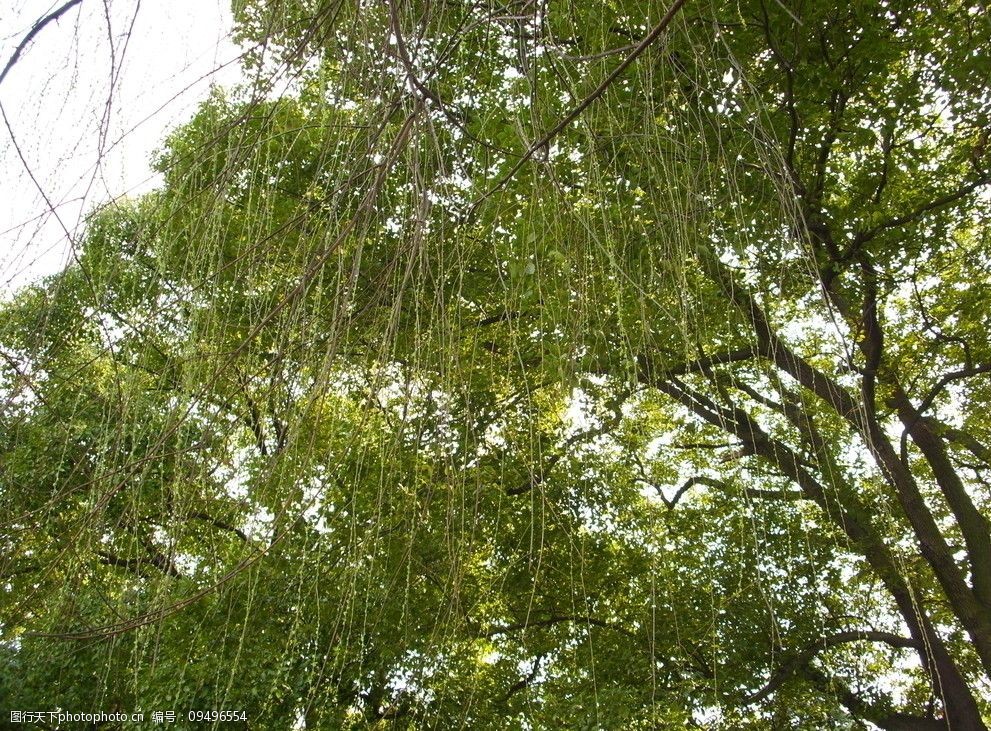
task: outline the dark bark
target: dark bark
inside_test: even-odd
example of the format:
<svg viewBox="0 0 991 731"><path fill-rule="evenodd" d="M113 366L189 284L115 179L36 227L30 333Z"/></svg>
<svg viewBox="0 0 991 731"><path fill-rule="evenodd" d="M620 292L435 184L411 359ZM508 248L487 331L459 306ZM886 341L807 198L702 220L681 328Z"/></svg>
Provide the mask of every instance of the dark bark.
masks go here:
<svg viewBox="0 0 991 731"><path fill-rule="evenodd" d="M954 557L954 551L938 526L911 471L901 460L874 413L874 405L859 402L844 388L791 350L775 332L763 310L746 288L737 282L729 271L709 249L701 246L697 249L698 259L704 272L739 310L753 331L761 354L815 395L859 433L886 480L893 488L904 514L914 531L920 552L932 569L955 614L969 635L987 673L991 674L991 614L968 584ZM864 397L872 398L874 376L882 359L880 334L873 303L869 297L864 308L867 332L860 345L870 365Z"/></svg>
<svg viewBox="0 0 991 731"><path fill-rule="evenodd" d="M860 641L881 642L897 648L921 649L916 640L895 635L890 633L870 630L856 630L837 633L823 638L814 644L795 654L782 664L761 689L744 700L747 704L755 703L768 697L793 677L801 672L820 653L832 647L842 644Z"/></svg>
<svg viewBox="0 0 991 731"><path fill-rule="evenodd" d="M791 448L769 436L744 410L733 406L722 406L675 380L655 382L656 387L710 423L735 435L751 448L752 453L767 461L799 486L806 497L819 505L824 513L849 537L888 590L909 630L913 645L918 648L921 661L930 679L933 692L943 703L947 721L953 729L985 729L975 700L968 685L932 624L919 600L919 594L904 576L891 553L871 525L870 512L853 490L839 482L839 475L834 473L832 488L828 492Z"/></svg>
<svg viewBox="0 0 991 731"><path fill-rule="evenodd" d="M991 522L978 510L949 458L945 443L929 426L900 385L896 384L890 400L906 430L925 457L942 492L955 517L966 544L971 569L973 593L984 606L985 613L991 609Z"/></svg>

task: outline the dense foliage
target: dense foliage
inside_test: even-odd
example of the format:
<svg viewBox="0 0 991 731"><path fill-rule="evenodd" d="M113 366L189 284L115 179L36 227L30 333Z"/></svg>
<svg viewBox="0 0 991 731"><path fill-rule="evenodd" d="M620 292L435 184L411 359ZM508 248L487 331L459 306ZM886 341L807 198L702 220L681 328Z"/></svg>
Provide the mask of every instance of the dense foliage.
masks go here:
<svg viewBox="0 0 991 731"><path fill-rule="evenodd" d="M665 7L639 0L603 3L238 0L234 6L250 79L243 88L216 92L161 148L158 191L93 212L78 262L0 308L1 695L13 709L246 711L250 728L787 728L984 729L991 719L991 198L989 17L979 3L744 1Z"/></svg>

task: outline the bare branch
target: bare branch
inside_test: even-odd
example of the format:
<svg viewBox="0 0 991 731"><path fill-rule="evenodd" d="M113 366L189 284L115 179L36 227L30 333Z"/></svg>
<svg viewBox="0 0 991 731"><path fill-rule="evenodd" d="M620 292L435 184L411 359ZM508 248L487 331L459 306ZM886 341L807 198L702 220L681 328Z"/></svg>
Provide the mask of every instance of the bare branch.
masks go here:
<svg viewBox="0 0 991 731"><path fill-rule="evenodd" d="M75 6L81 3L82 0L69 0L58 8L47 15L39 19L32 27L15 49L0 75L0 83L2 83L12 68L18 61L22 53L35 37L49 24L57 20Z"/></svg>

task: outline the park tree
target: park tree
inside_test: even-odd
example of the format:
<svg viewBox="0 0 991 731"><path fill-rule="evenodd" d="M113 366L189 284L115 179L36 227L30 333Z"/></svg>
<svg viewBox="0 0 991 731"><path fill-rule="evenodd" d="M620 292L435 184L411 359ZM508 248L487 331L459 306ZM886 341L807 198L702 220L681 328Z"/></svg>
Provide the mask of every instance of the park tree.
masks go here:
<svg viewBox="0 0 991 731"><path fill-rule="evenodd" d="M991 262L990 22L980 2L642 2L388 2L237 0L233 5L247 74L243 87L216 90L158 152L159 189L93 211L75 263L0 306L0 502L3 506L0 689L12 708L244 711L246 728L782 728L985 729L991 717Z"/></svg>

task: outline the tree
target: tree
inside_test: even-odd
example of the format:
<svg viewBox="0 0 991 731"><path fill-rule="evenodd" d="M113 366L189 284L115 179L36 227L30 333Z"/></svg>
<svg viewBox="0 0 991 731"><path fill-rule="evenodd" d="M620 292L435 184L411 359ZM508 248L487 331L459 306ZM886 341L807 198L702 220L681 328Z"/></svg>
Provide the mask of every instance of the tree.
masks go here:
<svg viewBox="0 0 991 731"><path fill-rule="evenodd" d="M707 7L618 2L607 6L244 2L235 7L253 81L242 89L216 93L162 147L158 192L93 213L78 264L24 292L2 309L5 544L1 683L18 707L244 709L252 728L428 727L761 728L986 728L991 657L991 577L988 292L988 21L975 5L906 3L794 6L758 0Z"/></svg>

